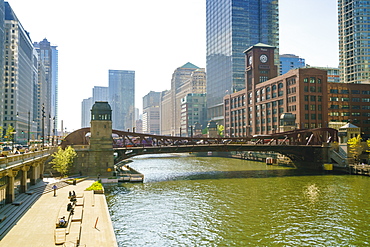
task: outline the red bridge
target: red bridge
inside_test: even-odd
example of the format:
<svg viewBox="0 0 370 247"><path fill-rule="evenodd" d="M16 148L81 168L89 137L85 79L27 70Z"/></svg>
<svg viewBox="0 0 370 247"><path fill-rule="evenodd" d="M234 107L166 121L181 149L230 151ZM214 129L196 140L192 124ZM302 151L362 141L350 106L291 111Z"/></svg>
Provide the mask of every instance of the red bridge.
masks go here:
<svg viewBox="0 0 370 247"><path fill-rule="evenodd" d="M112 146L116 155L115 162L116 164L126 159L137 155L163 153L215 152L248 151L273 152L280 153L290 158L297 167L321 168L322 164L330 162L329 153L331 142L338 142L338 134L337 130L330 128L320 128L316 129L301 129L267 135L258 135L250 137L238 137L234 138L226 137L210 138L201 136L197 137L163 136L146 134L116 130L112 130L113 141ZM60 144L63 148L69 145L89 145L90 128L83 128L69 134Z"/></svg>

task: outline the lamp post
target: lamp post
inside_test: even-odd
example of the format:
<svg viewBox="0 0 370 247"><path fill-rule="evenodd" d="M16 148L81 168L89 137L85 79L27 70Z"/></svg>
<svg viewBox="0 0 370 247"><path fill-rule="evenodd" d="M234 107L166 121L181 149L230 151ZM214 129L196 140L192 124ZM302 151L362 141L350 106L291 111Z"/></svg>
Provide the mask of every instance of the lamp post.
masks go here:
<svg viewBox="0 0 370 247"><path fill-rule="evenodd" d="M51 135L51 117L49 113L48 126L48 136L47 141L48 139L48 143L50 146L50 141L51 137L50 139Z"/></svg>
<svg viewBox="0 0 370 247"><path fill-rule="evenodd" d="M55 143L54 145L55 137L55 115L53 118L53 131L52 144L54 147Z"/></svg>
<svg viewBox="0 0 370 247"><path fill-rule="evenodd" d="M44 136L45 138L44 134L45 130L44 129L44 125L45 111L45 107L43 102L42 107L42 149L44 149Z"/></svg>

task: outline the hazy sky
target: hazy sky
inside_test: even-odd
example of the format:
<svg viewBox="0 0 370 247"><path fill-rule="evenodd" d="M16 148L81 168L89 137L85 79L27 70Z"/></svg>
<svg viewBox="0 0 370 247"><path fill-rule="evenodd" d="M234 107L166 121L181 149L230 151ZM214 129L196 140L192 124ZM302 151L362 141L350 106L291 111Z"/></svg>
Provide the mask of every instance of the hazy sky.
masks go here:
<svg viewBox="0 0 370 247"><path fill-rule="evenodd" d="M80 128L81 104L82 100L92 96L92 87L97 86L108 86L108 69L136 71L136 107L142 111L142 97L150 91L162 91L170 88L171 77L175 69L189 62L203 68L206 66L205 17L205 0L102 0L7 0L10 4L23 26L30 34L32 41L42 41L45 37L53 45L58 46L59 54L59 120L63 120L68 132ZM337 0L279 0L280 54L294 54L306 59L306 64L313 66L321 66L338 67Z"/></svg>

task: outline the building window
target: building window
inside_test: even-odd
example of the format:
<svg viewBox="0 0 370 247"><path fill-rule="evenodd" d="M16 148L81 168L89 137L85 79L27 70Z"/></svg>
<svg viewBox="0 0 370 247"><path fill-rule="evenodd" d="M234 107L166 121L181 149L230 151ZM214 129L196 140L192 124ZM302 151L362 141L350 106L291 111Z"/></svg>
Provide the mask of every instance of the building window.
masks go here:
<svg viewBox="0 0 370 247"><path fill-rule="evenodd" d="M316 120L316 114L311 114L311 120Z"/></svg>
<svg viewBox="0 0 370 247"><path fill-rule="evenodd" d="M316 82L316 78L314 77L310 77L310 83L315 83Z"/></svg>
<svg viewBox="0 0 370 247"><path fill-rule="evenodd" d="M305 101L309 101L309 96L308 95L304 95L304 99Z"/></svg>
<svg viewBox="0 0 370 247"><path fill-rule="evenodd" d="M310 105L310 110L312 111L316 111L316 105Z"/></svg>
<svg viewBox="0 0 370 247"><path fill-rule="evenodd" d="M316 100L316 96L312 95L310 97L310 101L311 101L315 102Z"/></svg>
<svg viewBox="0 0 370 247"><path fill-rule="evenodd" d="M308 83L308 78L304 78L304 83Z"/></svg>

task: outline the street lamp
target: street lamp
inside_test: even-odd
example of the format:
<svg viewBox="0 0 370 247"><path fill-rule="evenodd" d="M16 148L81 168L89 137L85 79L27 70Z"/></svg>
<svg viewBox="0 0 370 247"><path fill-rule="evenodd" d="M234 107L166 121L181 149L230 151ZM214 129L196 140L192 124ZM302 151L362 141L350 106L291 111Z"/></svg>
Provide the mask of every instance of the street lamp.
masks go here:
<svg viewBox="0 0 370 247"><path fill-rule="evenodd" d="M44 127L45 111L45 107L43 102L42 107L42 149L44 149L44 136L45 138L44 134L44 130L45 132Z"/></svg>
<svg viewBox="0 0 370 247"><path fill-rule="evenodd" d="M54 147L55 143L54 145L55 137L55 115L53 118L53 131L52 144Z"/></svg>

